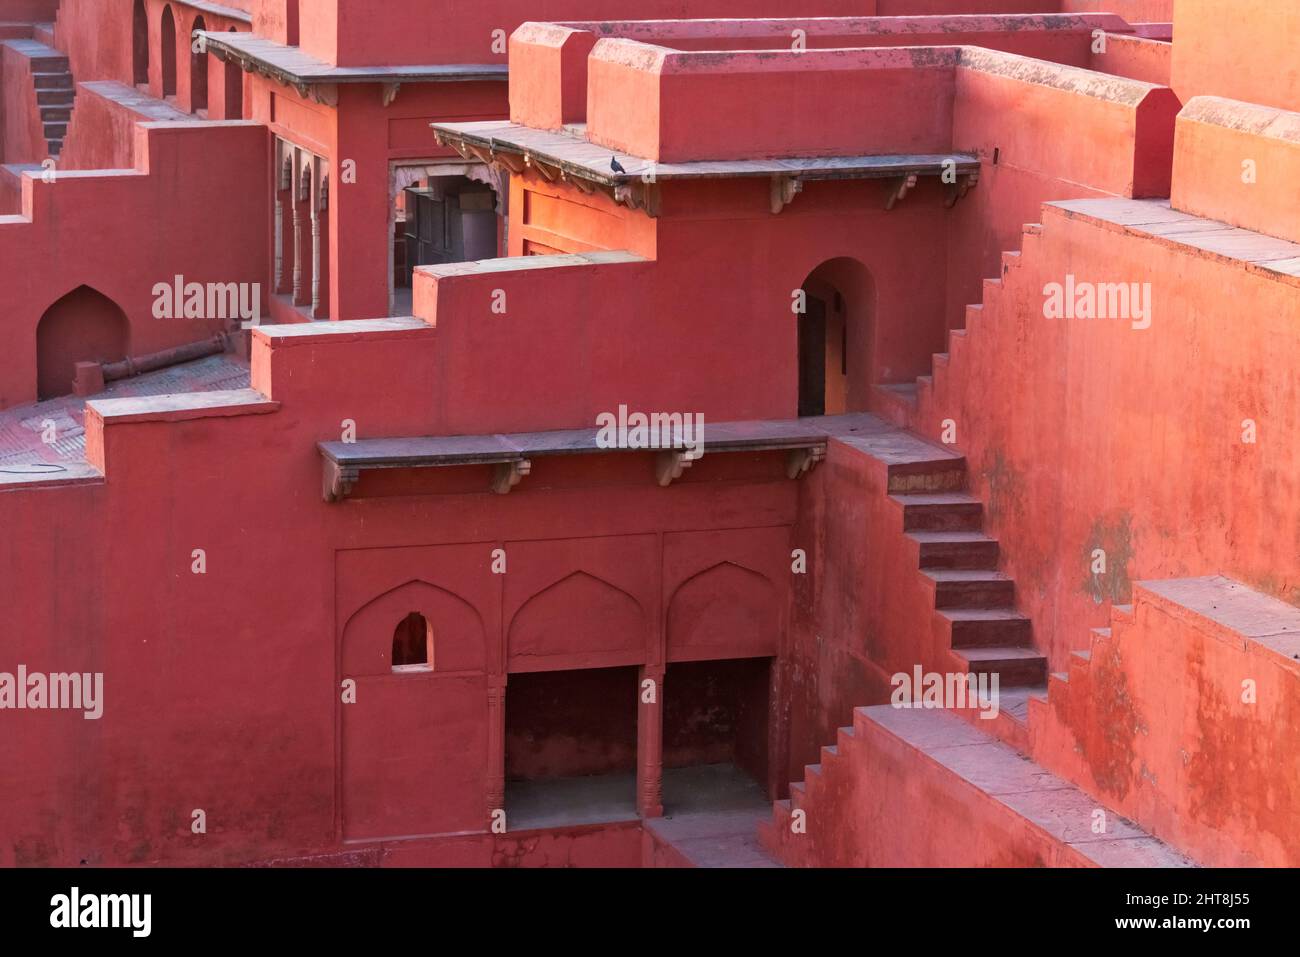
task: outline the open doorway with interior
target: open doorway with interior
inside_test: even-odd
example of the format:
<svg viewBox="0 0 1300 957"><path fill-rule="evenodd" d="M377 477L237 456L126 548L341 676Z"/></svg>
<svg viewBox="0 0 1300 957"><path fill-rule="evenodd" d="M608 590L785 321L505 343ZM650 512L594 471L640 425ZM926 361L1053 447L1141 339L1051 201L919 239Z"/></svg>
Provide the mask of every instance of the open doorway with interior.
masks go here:
<svg viewBox="0 0 1300 957"><path fill-rule="evenodd" d="M512 831L637 820L636 793L638 669L634 667L511 673L505 700L505 762L507 827Z"/></svg>
<svg viewBox="0 0 1300 957"><path fill-rule="evenodd" d="M665 817L700 810L730 809L757 804L771 809L766 789L769 757L769 695L770 657L669 663L664 680L663 748L663 800Z"/></svg>
<svg viewBox="0 0 1300 957"><path fill-rule="evenodd" d="M801 311L798 315L798 400L797 415L802 416L836 415L866 409L868 389L872 380L872 312L874 304L874 287L869 272L856 260L841 257L827 261L812 271L802 284Z"/></svg>
<svg viewBox="0 0 1300 957"><path fill-rule="evenodd" d="M414 268L422 265L483 260L504 255L508 190L508 174L480 163L422 161L392 166L390 182L390 315L410 315L412 311L412 285Z"/></svg>
<svg viewBox="0 0 1300 957"><path fill-rule="evenodd" d="M759 824L770 819L773 795L768 792L770 754L771 657L669 663L664 680L662 797L663 815L644 824L656 843L697 866L767 866L772 862L757 840Z"/></svg>

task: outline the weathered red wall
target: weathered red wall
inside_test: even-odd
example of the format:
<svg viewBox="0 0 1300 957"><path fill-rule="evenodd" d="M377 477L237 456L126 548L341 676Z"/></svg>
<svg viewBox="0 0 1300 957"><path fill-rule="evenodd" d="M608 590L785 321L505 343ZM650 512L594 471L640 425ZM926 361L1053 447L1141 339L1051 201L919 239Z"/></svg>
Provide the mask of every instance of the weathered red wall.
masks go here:
<svg viewBox="0 0 1300 957"><path fill-rule="evenodd" d="M971 311L965 337L954 338L952 359L919 413L925 432L938 437L942 418L956 420L958 446L970 459L975 491L987 503L992 529L1004 544L1004 569L1017 580L1023 610L1034 619L1035 639L1056 665L1087 639L1082 626L1106 624L1108 604L1130 601L1132 581L1221 572L1292 601L1300 594L1300 539L1293 523L1275 520L1296 497L1296 450L1286 438L1295 427L1295 384L1287 374L1288 329L1299 316L1294 278L1148 238L1047 206L1041 235L1025 235L1023 255L1008 262L1000 284L985 283L983 309ZM1044 287L1069 275L1091 282L1152 282L1152 327L1139 331L1125 321L1044 319ZM1233 489L1268 489L1274 513L1261 512L1255 497L1224 494ZM1107 551L1105 575L1090 573L1094 547ZM1242 443L1245 419L1258 423L1258 444ZM1016 385L992 394L986 385L994 375ZM1177 467L1155 468L1152 461L1177 463ZM1238 319L1253 316L1248 334Z"/></svg>
<svg viewBox="0 0 1300 957"><path fill-rule="evenodd" d="M1272 0L1175 0L1174 18L1176 41L1173 56L1173 87L1184 102L1200 95L1213 95L1290 110L1300 110L1300 64L1295 55L1294 38L1300 31L1300 5Z"/></svg>
<svg viewBox="0 0 1300 957"><path fill-rule="evenodd" d="M1050 700L1033 711L1034 754L1044 765L1072 778L1115 810L1209 866L1295 866L1300 855L1290 823L1300 802L1300 770L1292 743L1300 726L1300 705L1295 694L1300 665L1294 658L1296 609L1217 579L1136 584L1133 609L1114 612L1109 633L1092 637L1089 660L1072 659L1066 682L1053 681Z"/></svg>
<svg viewBox="0 0 1300 957"><path fill-rule="evenodd" d="M130 354L141 355L210 336L229 324L216 320L153 318L154 286L182 274L187 282L258 283L266 291L267 251L261 227L269 215L263 183L267 182L266 131L253 123L194 126L186 124L138 124L136 154L141 169L101 173L60 170L50 183L38 176L26 178L23 214L0 221L0 257L7 265L7 308L0 332L10 359L0 380L0 407L33 401L36 395L36 328L49 305L80 284L89 285L121 306L131 323ZM216 154L225 160L215 168L207 161Z"/></svg>
<svg viewBox="0 0 1300 957"><path fill-rule="evenodd" d="M7 164L39 163L48 156L48 147L37 105L32 72L32 60L9 47L0 44L0 88L3 92L4 107L0 114L0 160Z"/></svg>
<svg viewBox="0 0 1300 957"><path fill-rule="evenodd" d="M1290 112L1214 97L1198 97L1187 104L1177 120L1176 166L1171 202L1176 209L1294 241L1300 241L1300 193L1294 188L1300 173L1300 112Z"/></svg>

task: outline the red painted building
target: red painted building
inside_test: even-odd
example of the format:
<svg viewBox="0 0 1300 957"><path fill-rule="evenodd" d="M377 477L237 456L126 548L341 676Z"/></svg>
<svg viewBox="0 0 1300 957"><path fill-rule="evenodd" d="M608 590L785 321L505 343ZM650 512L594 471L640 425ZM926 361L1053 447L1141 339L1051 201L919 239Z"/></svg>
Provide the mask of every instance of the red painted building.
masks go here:
<svg viewBox="0 0 1300 957"><path fill-rule="evenodd" d="M1285 42L1297 18L1267 0L1064 0L755 0L443 4L323 0L0 2L0 281L9 307L0 319L0 575L9 623L0 646L0 804L0 865L292 863L485 866L1296 865L1299 611L1291 325L1300 315L1300 219L1292 186L1300 156L1300 90Z"/></svg>

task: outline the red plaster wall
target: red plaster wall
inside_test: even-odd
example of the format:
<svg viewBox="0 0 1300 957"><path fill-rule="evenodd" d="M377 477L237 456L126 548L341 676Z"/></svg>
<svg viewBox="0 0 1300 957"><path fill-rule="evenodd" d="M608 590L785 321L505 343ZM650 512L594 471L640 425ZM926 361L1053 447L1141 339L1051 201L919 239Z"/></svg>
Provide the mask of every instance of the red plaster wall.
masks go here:
<svg viewBox="0 0 1300 957"><path fill-rule="evenodd" d="M33 401L36 396L36 326L48 306L76 286L88 284L122 307L131 323L130 354L140 355L210 336L228 324L218 320L154 319L154 284L172 281L178 273L188 281L266 283L267 252L261 226L269 216L263 183L267 180L265 130L251 123L202 127L179 124L138 125L137 155L148 169L105 173L59 172L52 183L28 177L24 209L27 219L0 223L0 258L8 265L7 307L1 332L5 353L12 357L0 379L0 407ZM221 154L225 161L214 168L207 160ZM80 250L76 258L66 255L69 248Z"/></svg>
<svg viewBox="0 0 1300 957"><path fill-rule="evenodd" d="M1134 588L1134 614L1115 613L1109 638L1093 643L1091 661L1070 667L1070 681L1033 717L1034 753L1046 766L1068 775L1115 810L1209 866L1295 866L1300 859L1290 821L1300 798L1300 770L1292 743L1300 726L1300 706L1294 693L1298 676L1295 661L1156 593L1142 584ZM1254 700L1243 702L1243 681L1254 681Z"/></svg>
<svg viewBox="0 0 1300 957"><path fill-rule="evenodd" d="M1300 63L1295 55L1294 38L1300 31L1300 5L1272 0L1175 0L1174 18L1176 41L1173 57L1173 87L1184 101L1203 95L1214 95L1293 111L1300 110Z"/></svg>
<svg viewBox="0 0 1300 957"><path fill-rule="evenodd" d="M1287 332L1297 317L1295 285L1212 255L1199 255L1086 222L1047 207L1041 236L1025 235L1023 254L1005 270L1001 285L985 283L983 310L972 312L965 340L954 340L952 360L920 418L927 434L938 437L941 418L958 421L958 445L970 462L974 491L987 505L990 532L1003 542L1004 570L1016 579L1022 610L1033 618L1036 641L1057 668L1072 649L1087 647L1086 627L1107 625L1108 604L1131 601L1131 581L1221 573L1293 602L1300 594L1300 539L1294 524L1280 520L1296 497L1295 401ZM1133 330L1127 322L1045 320L1043 287L1069 274L1087 282L1151 281L1154 313L1151 329ZM1091 551L1100 546L1110 556L1104 577L1090 573ZM1249 417L1258 423L1258 444L1242 444L1242 422ZM1262 511L1257 494L1226 494L1231 489L1268 489L1269 510ZM1016 386L991 393L986 386L995 375ZM1248 333L1239 317L1252 316Z"/></svg>
<svg viewBox="0 0 1300 957"><path fill-rule="evenodd" d="M30 59L5 46L0 46L0 88L3 92L4 107L0 114L0 135L0 158L6 164L38 163L47 157L48 149L37 105Z"/></svg>
<svg viewBox="0 0 1300 957"><path fill-rule="evenodd" d="M1294 186L1300 176L1300 112L1289 112L1213 97L1199 97L1189 102L1178 119L1172 204L1177 209L1293 241L1300 241L1300 196Z"/></svg>
<svg viewBox="0 0 1300 957"><path fill-rule="evenodd" d="M790 524L797 490L781 471L742 460L739 473L704 459L668 496L653 483L653 456L628 457L635 473L616 478L579 461L538 462L535 493L489 494L485 481L469 494L361 496L334 507L320 502L317 439L335 438L344 417L356 419L362 435L432 433L439 427L430 407L410 400L428 381L428 362L418 346L430 330L366 343L342 333L278 337L302 364L282 364L286 377L314 366L335 384L329 391L299 393L271 414L146 417L107 427L90 411L88 455L108 471L105 484L0 493L0 522L30 548L0 550L0 579L27 598L13 614L12 656L32 668L102 670L106 677L106 716L96 723L62 712L24 712L0 744L0 759L21 771L0 781L4 834L0 862L208 863L297 858L337 851L342 834L392 837L470 827L484 805L479 777L487 708L477 659L436 644L435 657L458 669L442 677L386 676L383 653L393 617L417 599L410 593L372 603L417 578L471 603L491 640L487 670L506 660L499 580L484 565L487 544L498 542L527 570L527 547L585 549L572 535L629 542L677 528L702 530L730 526L737 509L758 528ZM486 851L479 837L383 845L383 862L434 863L627 863L620 844L539 844L535 852L508 834ZM382 759L406 740L389 722L432 745L394 786L434 791L397 807L368 781L395 772ZM386 688L400 679L450 682L437 701L405 698L413 683ZM53 821L41 812L73 794L85 812ZM357 713L340 702L340 680L358 678ZM229 462L255 462L256 480L232 483ZM188 830L192 809L206 809L210 831L202 838ZM70 575L81 581L78 603L55 598ZM193 548L206 551L207 574L191 573ZM81 635L80 651L69 659L64 635ZM593 508L592 478L604 486L600 509ZM748 565L741 536L730 559ZM138 534L141 514L150 514L149 535ZM229 601L234 594L249 596L236 611ZM343 647L319 639L333 632ZM463 542L464 555L444 547Z"/></svg>

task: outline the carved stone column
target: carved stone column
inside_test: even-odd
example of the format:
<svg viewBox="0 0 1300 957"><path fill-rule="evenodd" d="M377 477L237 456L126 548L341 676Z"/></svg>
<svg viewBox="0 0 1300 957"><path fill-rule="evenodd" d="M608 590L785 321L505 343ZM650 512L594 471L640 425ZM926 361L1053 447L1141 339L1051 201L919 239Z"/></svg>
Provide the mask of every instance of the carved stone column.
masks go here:
<svg viewBox="0 0 1300 957"><path fill-rule="evenodd" d="M297 175L297 188L295 193L294 216L294 263L292 287L292 300L295 305L301 306L309 303L311 279L310 273L311 263L311 233L310 229L311 203L311 186L310 165Z"/></svg>
<svg viewBox="0 0 1300 957"><path fill-rule="evenodd" d="M505 725L504 704L507 680L505 675L494 675L488 677L488 763L486 797L487 813L490 820L493 812L505 807Z"/></svg>
<svg viewBox="0 0 1300 957"><path fill-rule="evenodd" d="M665 668L660 664L643 665L639 670L638 700L637 811L644 818L658 817L663 815L662 792L663 745L662 734L664 680Z"/></svg>

